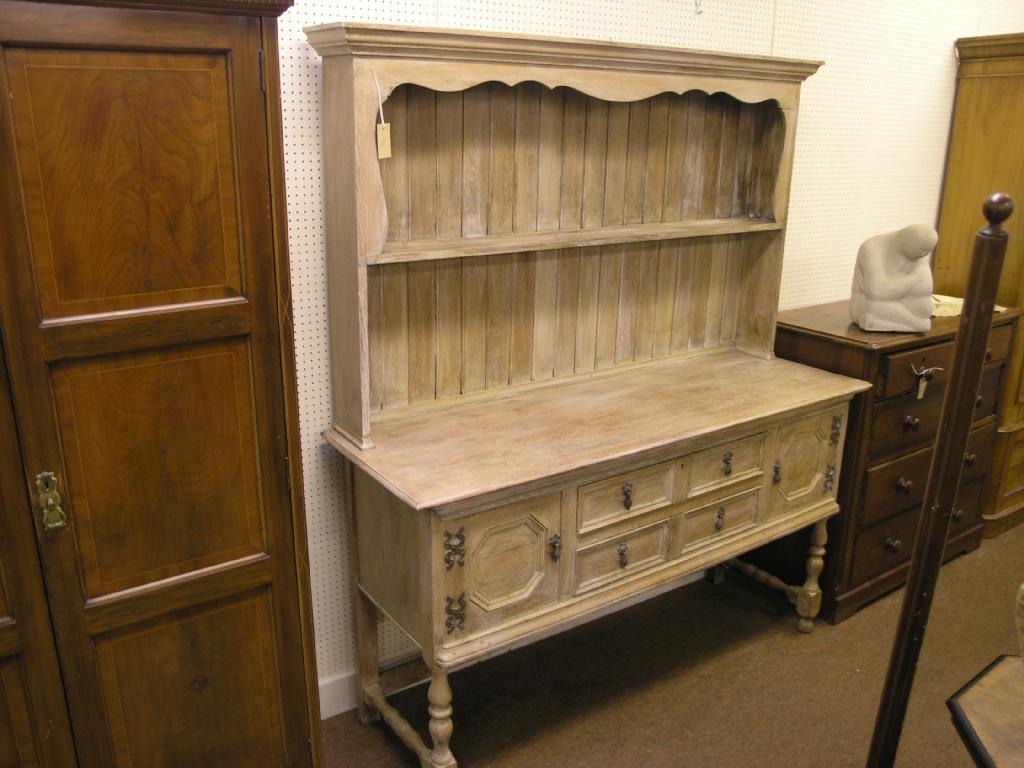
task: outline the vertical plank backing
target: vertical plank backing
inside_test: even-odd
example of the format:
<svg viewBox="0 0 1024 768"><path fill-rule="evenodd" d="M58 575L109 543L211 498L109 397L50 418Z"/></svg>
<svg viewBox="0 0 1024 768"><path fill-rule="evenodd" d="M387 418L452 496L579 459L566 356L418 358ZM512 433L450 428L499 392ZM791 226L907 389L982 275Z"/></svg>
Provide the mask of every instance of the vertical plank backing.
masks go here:
<svg viewBox="0 0 1024 768"><path fill-rule="evenodd" d="M654 303L653 335L651 357L659 357L667 355L672 351L672 342L674 313L677 301L682 301L679 297L681 290L677 285L677 273L680 250L680 241L666 241L659 244L657 266L657 279Z"/></svg>
<svg viewBox="0 0 1024 768"><path fill-rule="evenodd" d="M693 251L692 264L690 302L690 336L689 345L690 349L702 348L705 342L708 296L711 274L712 245L705 239L697 241Z"/></svg>
<svg viewBox="0 0 1024 768"><path fill-rule="evenodd" d="M707 99L706 105L703 162L703 181L700 201L699 218L714 218L718 207L718 192L719 168L722 149L723 128L725 105L721 94L715 94Z"/></svg>
<svg viewBox="0 0 1024 768"><path fill-rule="evenodd" d="M559 228L565 230L579 230L583 225L584 150L588 138L587 125L587 98L579 92L571 89L557 89L564 92L561 147L562 166L561 175L561 195Z"/></svg>
<svg viewBox="0 0 1024 768"><path fill-rule="evenodd" d="M393 264L380 266L382 286L381 322L383 345L383 399L385 408L405 405L409 403L408 380L408 318L407 305L408 295L407 264Z"/></svg>
<svg viewBox="0 0 1024 768"><path fill-rule="evenodd" d="M511 335L513 294L512 289L512 275L517 254L501 254L487 257L486 288L487 292L486 375L485 385L488 389L507 386L510 378Z"/></svg>
<svg viewBox="0 0 1024 768"><path fill-rule="evenodd" d="M490 151L490 85L483 84L464 91L463 99L462 233L465 238L487 234L489 191Z"/></svg>
<svg viewBox="0 0 1024 768"><path fill-rule="evenodd" d="M704 184L705 123L708 106L708 98L704 93L695 91L685 94L687 105L687 125L684 156L683 197L681 215L682 219L698 218L701 211L701 202Z"/></svg>
<svg viewBox="0 0 1024 768"><path fill-rule="evenodd" d="M696 253L696 240L683 240L679 242L678 253L670 351L674 352L687 350L690 345L690 321L692 310L693 272Z"/></svg>
<svg viewBox="0 0 1024 768"><path fill-rule="evenodd" d="M455 237L462 234L463 170L464 155L463 132L463 92L437 92L437 154L436 176L437 198L437 232L439 237ZM462 265L459 260L444 260L436 264L436 361L435 385L437 398L450 397L461 392L462 339Z"/></svg>
<svg viewBox="0 0 1024 768"><path fill-rule="evenodd" d="M666 154L662 220L667 221L677 221L682 219L688 169L686 164L687 136L690 103L694 100L686 96L674 96L669 103L666 142Z"/></svg>
<svg viewBox="0 0 1024 768"><path fill-rule="evenodd" d="M536 254L534 304L532 378L538 380L550 378L554 375L555 363L555 352L558 320L557 299L559 276L559 261L563 251L545 251Z"/></svg>
<svg viewBox="0 0 1024 768"><path fill-rule="evenodd" d="M554 89L541 88L539 96L539 126L537 160L538 164L536 229L544 231L554 231L560 229L563 162L566 148L563 148L563 140L564 102L565 88Z"/></svg>
<svg viewBox="0 0 1024 768"><path fill-rule="evenodd" d="M515 253L513 261L512 288L510 374L508 382L513 384L531 381L533 366L533 350L535 323L535 278L538 253Z"/></svg>
<svg viewBox="0 0 1024 768"><path fill-rule="evenodd" d="M413 262L408 265L408 351L409 399L411 403L434 399L436 395L435 369L436 285L436 275L437 263L432 261Z"/></svg>
<svg viewBox="0 0 1024 768"><path fill-rule="evenodd" d="M515 199L515 119L516 105L515 92L507 86L492 82L490 96L490 136L489 203L487 233L492 234L506 234L513 231L513 211Z"/></svg>
<svg viewBox="0 0 1024 768"><path fill-rule="evenodd" d="M573 373L575 369L577 334L579 321L580 265L581 256L580 249L566 249L558 253L557 293L556 298L556 334L554 346L553 376L563 376Z"/></svg>
<svg viewBox="0 0 1024 768"><path fill-rule="evenodd" d="M755 141L756 117L756 110L755 105L741 104L737 132L737 143L733 201L730 216L748 216L748 203L750 195L751 181L751 176L755 154L759 148Z"/></svg>
<svg viewBox="0 0 1024 768"><path fill-rule="evenodd" d="M484 389L486 385L487 314L487 257L483 255L461 259L462 331L461 337L462 367L462 392L466 393Z"/></svg>
<svg viewBox="0 0 1024 768"><path fill-rule="evenodd" d="M609 106L607 102L588 97L586 104L586 116L583 182L582 227L588 229L599 227L604 223L605 185L609 123Z"/></svg>
<svg viewBox="0 0 1024 768"><path fill-rule="evenodd" d="M600 289L600 280L602 256L600 247L587 247L580 250L578 301L578 315L576 336L575 371L593 370L597 365L597 346L598 300Z"/></svg>
<svg viewBox="0 0 1024 768"><path fill-rule="evenodd" d="M408 155L409 195L409 223L411 240L436 237L436 179L438 159L436 132L436 107L435 92L418 86L409 86L407 114L406 147Z"/></svg>
<svg viewBox="0 0 1024 768"><path fill-rule="evenodd" d="M650 100L628 103L628 131L627 136L623 215L623 223L630 224L643 222L644 218L645 193L647 170L648 138L651 107Z"/></svg>
<svg viewBox="0 0 1024 768"><path fill-rule="evenodd" d="M514 204L513 217L513 230L517 232L536 231L539 169L540 87L535 81L518 84L514 90L515 105L514 146L514 180L512 184Z"/></svg>
<svg viewBox="0 0 1024 768"><path fill-rule="evenodd" d="M668 94L660 94L650 101L648 128L645 179L643 190L643 222L659 222L664 220L663 216L665 195L665 172L667 158L670 98ZM636 265L638 270L633 358L637 360L649 359L654 354L659 272L661 259L659 254L663 248L668 252L672 250L670 242L644 243L640 250L640 257ZM671 299L671 287L663 293ZM674 283L674 263L672 277Z"/></svg>
<svg viewBox="0 0 1024 768"><path fill-rule="evenodd" d="M387 240L392 241L405 241L409 239L408 199L408 153L406 147L406 139L408 86L403 85L396 88L385 103L385 114L392 127L392 157L379 161L386 204L388 227Z"/></svg>

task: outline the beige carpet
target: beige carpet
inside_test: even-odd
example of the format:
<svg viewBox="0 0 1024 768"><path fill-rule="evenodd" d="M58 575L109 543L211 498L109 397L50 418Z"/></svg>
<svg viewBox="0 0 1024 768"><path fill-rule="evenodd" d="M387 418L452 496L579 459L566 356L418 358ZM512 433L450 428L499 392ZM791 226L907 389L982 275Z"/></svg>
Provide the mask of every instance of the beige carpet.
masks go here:
<svg viewBox="0 0 1024 768"><path fill-rule="evenodd" d="M792 612L781 613L783 598L731 573L723 585L696 583L623 612L453 674L455 729L452 746L461 768L595 767L643 768L745 766L789 768L864 765L903 592L895 592L837 626L820 623L812 635L799 635ZM943 567L918 671L897 763L901 767L941 768L972 765L950 722L944 700L998 655L1017 652L1012 613L1014 591L1024 578L1024 529L1022 525ZM362 728L351 711L325 722L328 768L388 768L418 764L382 723ZM394 704L425 734L425 686L394 696Z"/></svg>

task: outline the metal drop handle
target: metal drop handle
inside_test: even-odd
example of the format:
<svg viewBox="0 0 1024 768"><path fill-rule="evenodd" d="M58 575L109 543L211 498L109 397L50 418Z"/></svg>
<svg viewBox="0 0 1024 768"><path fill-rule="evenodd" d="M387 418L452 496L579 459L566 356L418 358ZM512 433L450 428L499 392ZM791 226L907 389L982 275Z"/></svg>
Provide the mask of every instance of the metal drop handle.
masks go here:
<svg viewBox="0 0 1024 768"><path fill-rule="evenodd" d="M53 532L64 528L67 523L67 517L61 506L61 498L57 490L58 484L58 478L54 472L45 471L39 474L35 479L38 496L38 504L42 517L42 527L45 532Z"/></svg>
<svg viewBox="0 0 1024 768"><path fill-rule="evenodd" d="M618 545L617 550L619 566L625 569L628 565L628 542L623 542Z"/></svg>
<svg viewBox="0 0 1024 768"><path fill-rule="evenodd" d="M725 517L726 511L724 507L720 507L716 512L714 519L714 527L716 531L720 531L723 529L725 522Z"/></svg>
<svg viewBox="0 0 1024 768"><path fill-rule="evenodd" d="M623 505L627 511L630 510L633 504L633 485L629 482L625 482L622 487L623 499Z"/></svg>

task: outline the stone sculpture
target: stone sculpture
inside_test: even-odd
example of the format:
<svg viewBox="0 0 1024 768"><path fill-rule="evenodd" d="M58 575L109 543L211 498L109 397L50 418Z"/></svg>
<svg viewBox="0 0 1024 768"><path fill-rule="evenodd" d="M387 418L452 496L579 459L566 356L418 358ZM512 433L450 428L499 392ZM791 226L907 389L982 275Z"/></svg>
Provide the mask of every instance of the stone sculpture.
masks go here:
<svg viewBox="0 0 1024 768"><path fill-rule="evenodd" d="M851 319L866 331L880 331L925 332L931 328L933 279L929 257L936 245L938 237L934 229L927 225L915 224L899 230L871 237L862 244L858 252L853 280L850 307Z"/></svg>

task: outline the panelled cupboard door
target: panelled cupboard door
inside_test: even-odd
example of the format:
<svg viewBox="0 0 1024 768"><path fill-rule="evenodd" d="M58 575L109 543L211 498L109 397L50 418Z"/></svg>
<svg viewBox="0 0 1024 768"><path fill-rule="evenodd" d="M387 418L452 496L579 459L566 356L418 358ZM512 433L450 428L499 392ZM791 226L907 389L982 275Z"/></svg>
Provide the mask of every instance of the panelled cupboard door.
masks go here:
<svg viewBox="0 0 1024 768"><path fill-rule="evenodd" d="M45 471L64 516L33 512L80 762L89 766L305 766L308 759L308 727L285 455L284 398L277 319L266 122L260 72L259 18L0 2L3 104L0 124L3 249L2 317L25 467L23 482L30 490Z"/></svg>
<svg viewBox="0 0 1024 768"><path fill-rule="evenodd" d="M46 768L65 768L75 763L71 732L39 567L29 501L22 479L23 472L6 369L3 363L3 350L0 346L0 703L0 765L4 768L39 766Z"/></svg>

